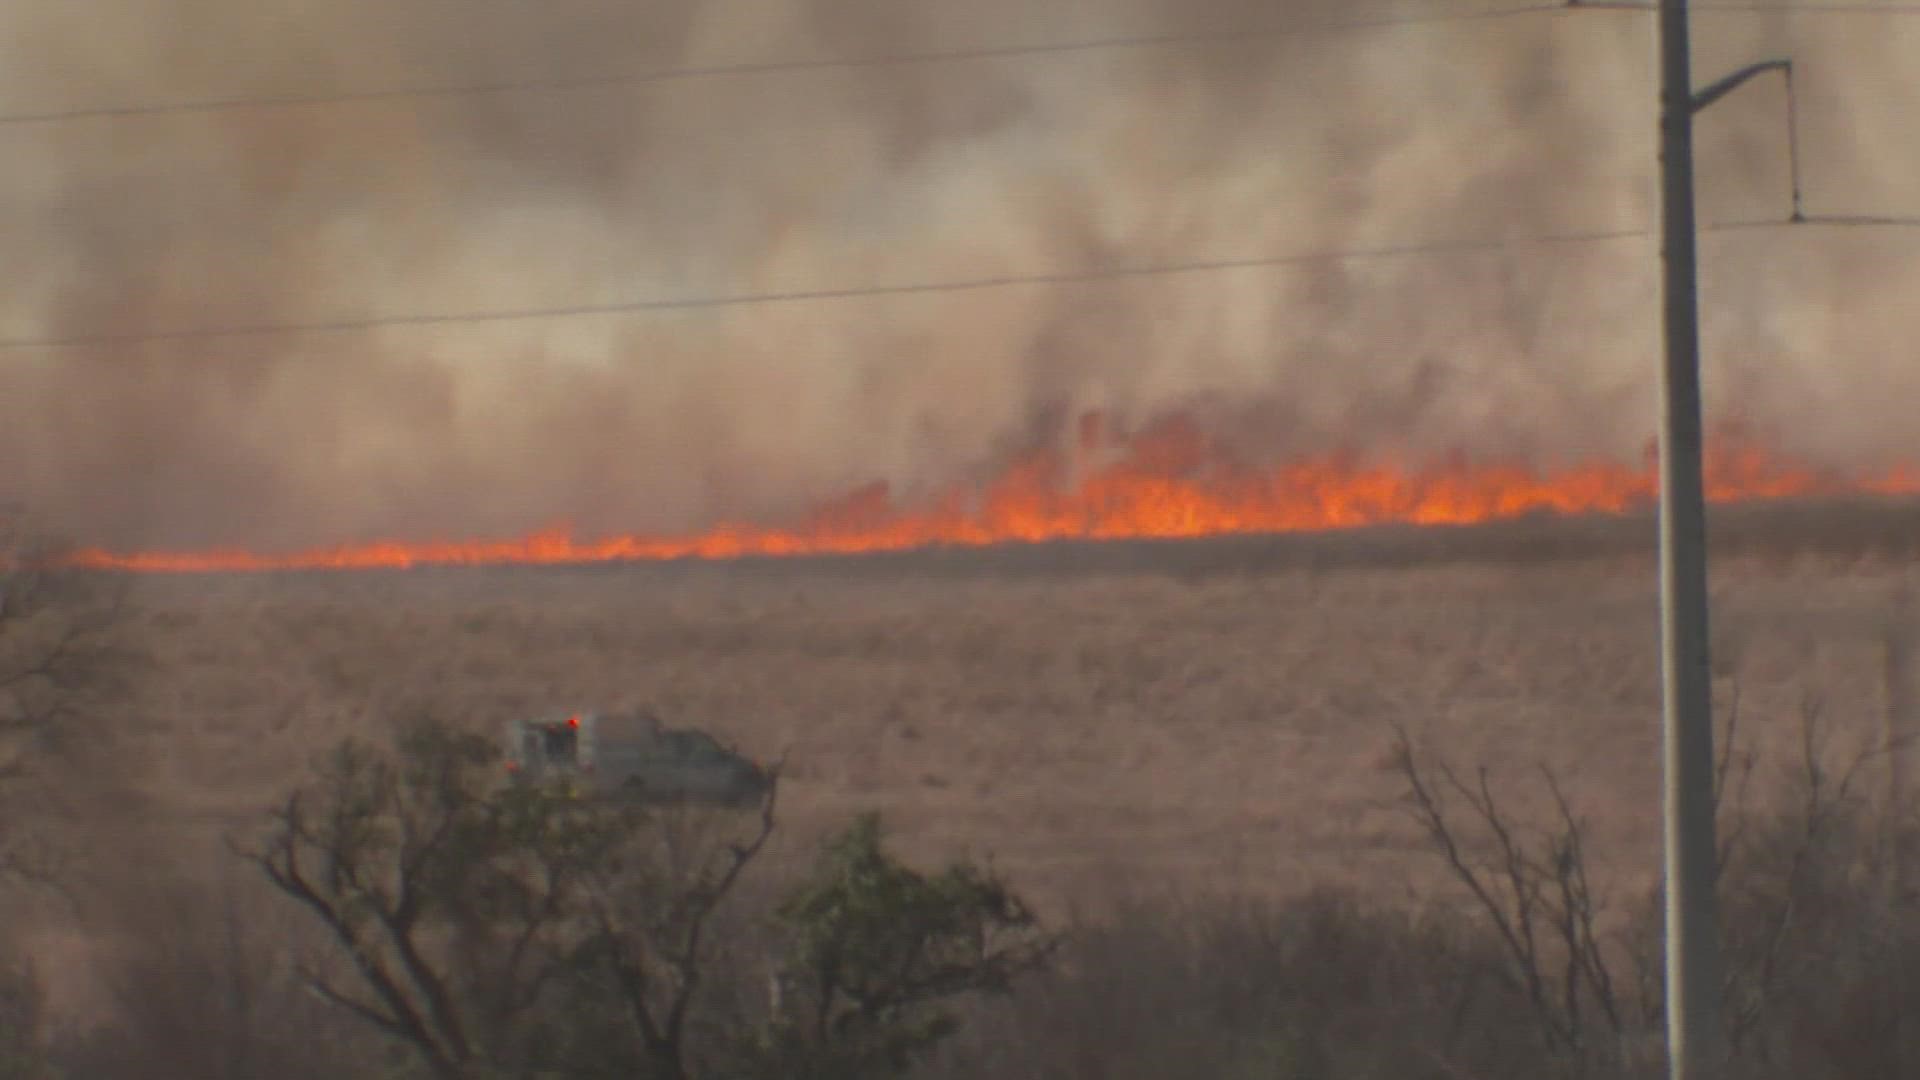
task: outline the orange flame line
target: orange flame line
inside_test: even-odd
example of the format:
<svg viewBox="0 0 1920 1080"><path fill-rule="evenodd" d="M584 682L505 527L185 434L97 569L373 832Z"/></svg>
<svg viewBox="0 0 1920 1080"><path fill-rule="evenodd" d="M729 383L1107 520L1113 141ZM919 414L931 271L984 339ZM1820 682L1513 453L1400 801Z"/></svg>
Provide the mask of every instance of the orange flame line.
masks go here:
<svg viewBox="0 0 1920 1080"><path fill-rule="evenodd" d="M1075 482L1072 457L1090 454L1102 428L1084 420L1072 451L1042 451L1023 457L982 489L954 488L916 507L900 506L883 482L860 488L785 528L726 522L688 536L622 535L579 541L564 523L523 538L497 540L373 541L275 555L239 549L118 553L91 547L68 555L70 566L138 572L201 572L572 564L848 554L1063 540L1117 540L1308 532L1381 524L1464 525L1535 515L1619 514L1650 505L1658 493L1654 467L1595 461L1547 472L1511 464L1471 464L1462 458L1412 469L1326 454L1264 469L1240 464L1182 420L1162 424L1124 445L1117 461L1089 469ZM1839 494L1920 495L1920 470L1904 466L1873 475L1841 476L1780 461L1738 439L1708 452L1707 497L1715 503Z"/></svg>

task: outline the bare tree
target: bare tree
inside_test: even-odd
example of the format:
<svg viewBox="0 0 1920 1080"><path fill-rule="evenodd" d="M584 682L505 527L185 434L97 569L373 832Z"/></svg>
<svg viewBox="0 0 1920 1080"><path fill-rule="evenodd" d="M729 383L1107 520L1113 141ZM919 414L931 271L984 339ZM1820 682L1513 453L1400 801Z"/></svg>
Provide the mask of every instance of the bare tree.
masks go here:
<svg viewBox="0 0 1920 1080"><path fill-rule="evenodd" d="M634 810L572 799L564 793L499 783L497 750L489 741L428 720L406 726L394 754L355 741L343 745L324 763L310 789L290 795L275 812L265 844L243 852L277 888L313 914L335 943L346 974L312 964L304 976L322 998L412 1048L438 1080L472 1080L498 1072L683 1077L689 1074L689 1032L708 959L707 925L774 830L773 784L749 835L669 872L644 842L648 816Z"/></svg>
<svg viewBox="0 0 1920 1080"><path fill-rule="evenodd" d="M1498 798L1488 770L1481 766L1469 781L1443 761L1423 765L1404 731L1398 730L1394 762L1408 784L1408 809L1457 882L1466 888L1509 957L1502 976L1507 989L1527 1004L1546 1049L1575 1076L1617 1064L1631 1018L1599 927L1605 901L1590 879L1584 823L1577 818L1554 773L1543 766L1540 771L1555 813L1544 829L1524 830ZM1455 799L1466 806L1464 823L1451 808Z"/></svg>
<svg viewBox="0 0 1920 1080"><path fill-rule="evenodd" d="M1538 770L1553 811L1545 827L1527 828L1497 793L1498 786L1484 766L1467 779L1443 761L1422 762L1403 730L1397 730L1395 763L1406 780L1409 811L1507 954L1505 986L1527 1005L1543 1045L1571 1077L1646 1067L1657 1048L1663 1003L1658 940L1659 888L1609 933L1603 926L1606 905L1593 883L1585 831L1551 768ZM1809 695L1798 715L1798 747L1781 789L1789 798L1780 809L1763 811L1753 806L1753 779L1760 756L1743 740L1741 698L1737 683L1727 697L1714 794L1721 824L1716 875L1727 916L1727 986L1729 1038L1735 1050L1764 1063L1768 1049L1758 1036L1786 993L1805 982L1818 955L1803 940L1835 913L1808 911L1840 877L1856 872L1859 854L1882 849L1848 832L1863 830L1865 805L1859 789L1868 767L1894 747L1878 741L1837 759L1821 701Z"/></svg>
<svg viewBox="0 0 1920 1080"><path fill-rule="evenodd" d="M61 721L75 714L79 694L89 686L100 631L105 628L76 577L53 566L54 545L29 530L25 517L15 508L0 506L0 786L17 787L52 742ZM0 1029L0 1076L12 1080L36 1080L47 1073L40 1025L44 1004L42 989L31 965L14 962L12 939L0 943ZM37 821L12 806L0 806L0 876L46 878L49 860L26 847Z"/></svg>
<svg viewBox="0 0 1920 1080"><path fill-rule="evenodd" d="M1872 739L1850 752L1837 751L1822 700L1811 694L1802 701L1798 717L1796 753L1781 789L1785 797L1782 809L1762 817L1743 801L1737 804L1721 850L1722 907L1728 912L1727 1020L1732 1045L1764 1060L1769 1050L1761 1036L1785 992L1819 974L1810 966L1821 962L1816 951L1805 948L1807 937L1835 916L1833 891L1855 892L1853 877L1891 872L1895 866L1875 860L1885 853L1882 830L1866 828L1871 809L1862 787L1871 765L1899 748L1886 738ZM1882 890L1866 890L1862 895L1885 896Z"/></svg>
<svg viewBox="0 0 1920 1080"><path fill-rule="evenodd" d="M126 595L123 581L75 568L64 559L65 548L29 526L23 515L0 508L0 784L18 785L48 760L47 751L73 747L67 738L98 702L133 659L118 633ZM0 866L0 870L17 873L46 872L45 862L22 851L27 839L18 814L0 814Z"/></svg>
<svg viewBox="0 0 1920 1080"><path fill-rule="evenodd" d="M597 877L589 900L596 953L604 960L605 988L618 1000L641 1038L654 1074L666 1080L681 1080L700 1073L694 1048L695 1003L705 983L711 958L710 927L723 902L732 894L743 872L761 854L773 834L778 783L776 778L761 805L757 824L742 841L690 844L669 818L656 851L665 857L630 865L612 865Z"/></svg>

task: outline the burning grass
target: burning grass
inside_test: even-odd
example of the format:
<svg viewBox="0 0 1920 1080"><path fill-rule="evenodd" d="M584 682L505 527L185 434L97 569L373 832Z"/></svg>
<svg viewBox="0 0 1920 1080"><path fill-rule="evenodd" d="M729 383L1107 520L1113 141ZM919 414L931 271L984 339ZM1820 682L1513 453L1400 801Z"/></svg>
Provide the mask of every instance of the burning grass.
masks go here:
<svg viewBox="0 0 1920 1080"><path fill-rule="evenodd" d="M241 549L115 552L91 547L72 556L79 566L152 572L206 572L305 569L357 570L424 566L561 565L862 554L1086 540L1184 539L1295 534L1376 526L1480 525L1529 517L1623 514L1647 509L1658 493L1653 455L1638 465L1595 459L1544 468L1508 461L1474 461L1463 455L1426 463L1368 459L1355 453L1327 453L1265 465L1251 462L1180 414L1133 433L1112 433L1096 414L1079 424L1076 437L1028 451L978 483L958 483L918 498L903 498L883 482L871 483L815 507L788 524L723 522L689 535L620 535L581 539L563 524L517 539L379 540L278 553ZM1706 497L1722 505L1817 497L1899 496L1920 493L1920 474L1905 465L1875 471L1823 469L1784 459L1731 429L1707 448Z"/></svg>
<svg viewBox="0 0 1920 1080"><path fill-rule="evenodd" d="M318 749L406 703L425 703L489 730L525 710L649 704L676 722L703 726L761 756L789 755L788 849L861 807L885 810L902 841L934 854L986 851L1048 901L1097 896L1115 879L1172 878L1210 888L1289 892L1308 880L1395 889L1412 886L1394 778L1384 767L1394 722L1498 768L1554 764L1597 817L1595 843L1638 876L1655 869L1658 695L1652 566L1641 554L1532 565L1396 565L1390 544L1375 565L1335 571L1229 544L1213 565L1189 548L1179 573L1149 572L1152 549L1075 573L996 573L991 561L690 565L606 569L140 579L137 619L158 663L120 715L131 750L151 767L146 783L157 820L221 821L271 798ZM1722 566L1721 652L1759 732L1818 690L1837 716L1877 717L1879 620L1904 563L1814 544ZM1496 554L1562 527L1540 522L1489 533ZM1039 552L1009 563L1043 571Z"/></svg>

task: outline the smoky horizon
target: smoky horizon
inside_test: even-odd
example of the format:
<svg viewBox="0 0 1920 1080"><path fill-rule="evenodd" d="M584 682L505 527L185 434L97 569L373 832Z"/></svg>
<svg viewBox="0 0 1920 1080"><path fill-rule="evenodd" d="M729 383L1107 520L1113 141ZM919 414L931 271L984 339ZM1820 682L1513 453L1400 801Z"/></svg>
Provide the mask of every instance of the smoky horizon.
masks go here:
<svg viewBox="0 0 1920 1080"><path fill-rule="evenodd" d="M1127 432L1182 417L1250 462L1272 465L1343 452L1420 462L1456 455L1549 468L1598 459L1638 464L1653 429L1657 320L1653 168L1652 32L1646 13L1605 11L1433 20L1498 7L1150 0L944 5L867 0L332 3L106 0L79 6L32 0L0 14L0 228L14 268L0 300L0 498L22 501L78 541L121 548L308 547L362 540L524 536L565 520L581 535L693 532L721 521L785 522L875 483L909 502L991 475L1099 413ZM1801 226L1710 233L1702 239L1707 408L1789 462L1882 471L1920 460L1906 408L1920 388L1905 297L1920 283L1911 230ZM1702 11L1701 77L1757 55L1793 55L1805 200L1819 214L1919 214L1920 145L1903 136L1920 88L1913 21ZM1784 223L1791 208L1784 92L1760 79L1699 121L1700 212L1706 223ZM623 305L789 295L800 299L621 311ZM1193 264L1211 269L1091 280L1026 281ZM270 328L373 323L315 333ZM1013 280L995 287L890 289Z"/></svg>

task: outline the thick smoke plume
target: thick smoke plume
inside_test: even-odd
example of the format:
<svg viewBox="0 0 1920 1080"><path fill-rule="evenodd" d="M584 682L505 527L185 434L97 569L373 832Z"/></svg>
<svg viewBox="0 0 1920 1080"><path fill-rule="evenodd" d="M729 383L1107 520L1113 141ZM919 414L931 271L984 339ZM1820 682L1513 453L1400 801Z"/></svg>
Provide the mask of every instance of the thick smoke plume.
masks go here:
<svg viewBox="0 0 1920 1080"><path fill-rule="evenodd" d="M1644 13L1589 12L1134 48L541 89L0 123L0 211L9 272L0 288L0 337L14 342L863 286L1638 228L1653 222L1652 26ZM606 315L0 350L0 495L26 500L82 539L119 546L302 545L369 538L517 534L566 518L582 533L691 529L721 517L775 517L876 478L908 493L968 476L1049 435L1049 418L1101 409L1123 426L1183 410L1268 457L1343 447L1403 454L1634 458L1651 436L1657 335L1653 241L1633 239L1473 254L1315 263L1103 282ZM88 0L22 0L0 7L0 114L581 79L699 66L902 54L1473 10L1455 3L1270 5L1243 0L709 0ZM1920 232L1808 228L1715 234L1706 241L1710 408L1744 418L1783 451L1835 463L1920 457L1907 415L1920 381L1909 356ZM1813 212L1917 213L1920 19L1701 14L1701 73L1788 51L1798 60L1807 193ZM1711 220L1785 219L1789 193L1782 91L1762 81L1702 118L1703 213Z"/></svg>

